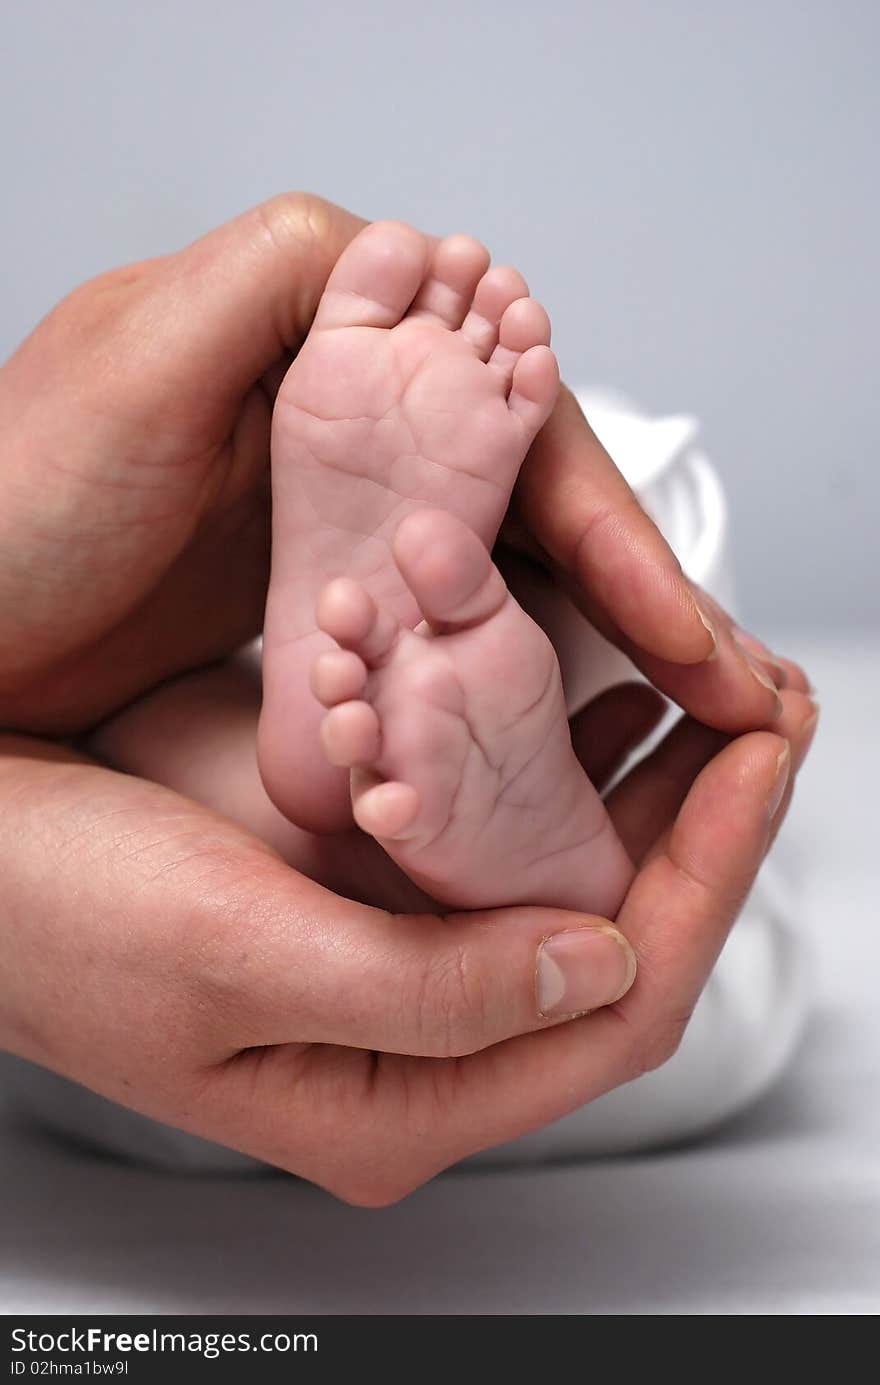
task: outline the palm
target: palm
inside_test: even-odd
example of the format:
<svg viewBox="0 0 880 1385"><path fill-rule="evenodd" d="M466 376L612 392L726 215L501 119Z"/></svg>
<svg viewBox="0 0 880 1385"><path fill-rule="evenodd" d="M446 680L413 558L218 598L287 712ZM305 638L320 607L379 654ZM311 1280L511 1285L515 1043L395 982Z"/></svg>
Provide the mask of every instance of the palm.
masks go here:
<svg viewBox="0 0 880 1385"><path fill-rule="evenodd" d="M140 328L130 271L79 291L44 323L0 373L0 436L16 499L0 520L11 535L27 515L39 512L47 554L71 553L69 567L49 561L0 621L0 660L9 694L0 686L1 719L38 732L80 731L161 678L220 657L259 630L268 571L268 468L271 398L261 382L244 394L204 390L204 362L187 341L173 353L141 353L128 347ZM98 374L88 351L74 349L90 327L107 339L106 372ZM32 400L26 427L21 426L15 401Z"/></svg>
<svg viewBox="0 0 880 1385"><path fill-rule="evenodd" d="M329 270L362 221L307 194L291 194L264 203L177 253L106 274L77 290L56 308L0 371L0 455L4 471L4 505L0 520L0 624L0 723L54 734L81 730L171 674L217 658L260 630L268 571L268 465L271 406L277 386L307 330ZM22 531L30 534L26 572L15 566Z"/></svg>

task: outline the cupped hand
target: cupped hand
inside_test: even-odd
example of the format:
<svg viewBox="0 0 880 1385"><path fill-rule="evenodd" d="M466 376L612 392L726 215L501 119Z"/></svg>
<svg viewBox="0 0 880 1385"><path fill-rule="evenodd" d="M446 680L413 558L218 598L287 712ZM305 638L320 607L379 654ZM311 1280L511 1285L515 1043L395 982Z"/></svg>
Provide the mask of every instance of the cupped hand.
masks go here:
<svg viewBox="0 0 880 1385"><path fill-rule="evenodd" d="M505 532L516 560L524 553L538 566L533 580L546 589L547 577L584 614L593 626L626 655L654 686L700 721L729 733L758 728L781 714L778 688L789 686L804 692L809 682L798 665L771 652L763 642L738 627L721 605L687 578L669 546L591 430L574 396L563 386L554 414L540 433L519 476ZM531 580L522 588L527 601Z"/></svg>
<svg viewBox="0 0 880 1385"><path fill-rule="evenodd" d="M145 1112L294 1170L357 1202L397 1197L453 1160L561 1115L667 1056L767 846L769 815L785 776L785 709L773 732L757 731L721 749L684 793L708 747L692 726L672 753L682 805L670 800L670 769L643 769L639 812L617 799L623 832L630 813L649 847L615 930L607 923L539 909L450 917L392 915L341 899L291 870L260 841L173 792L98 767L63 747L11 735L2 745L0 846L8 936L0 963L0 1044ZM272 403L280 378L302 339L332 263L362 222L320 200L294 195L269 202L178 254L111 273L77 291L48 317L0 372L0 722L16 731L60 736L83 731L163 679L220 657L260 629L268 572L268 438ZM777 691L746 675L724 618L711 635L674 560L565 396L524 469L515 507L520 527L605 630L644 660L659 660L657 681L705 719L730 729L764 726L779 709ZM632 978L632 957L621 933L633 942L642 976L625 1000L612 1003ZM607 1010L564 1025L560 1019L604 1004Z"/></svg>
<svg viewBox="0 0 880 1385"><path fill-rule="evenodd" d="M0 840L7 936L0 961L0 1045L145 1113L296 1172L352 1202L375 1205L399 1198L449 1163L552 1120L669 1058L784 812L793 774L806 750L815 709L803 694L786 690L776 728L730 741L686 720L612 793L610 810L640 868L615 927L605 920L532 907L451 916L394 914L342 899L292 870L266 845L218 815L167 789L102 768L57 745L8 736L0 747L0 786L5 804ZM577 722L574 739L603 748L586 766L601 780L653 716L647 692L630 690L600 698ZM615 727L612 747L594 735L603 724Z"/></svg>
<svg viewBox="0 0 880 1385"><path fill-rule="evenodd" d="M260 630L268 577L269 537L268 461L271 406L284 371L303 340L330 268L363 221L315 197L293 194L272 199L177 253L110 272L76 290L51 312L0 371L0 443L4 460L0 512L0 725L51 736L82 731L163 679L226 655ZM520 475L513 513L531 544L568 583L590 618L637 661L655 683L701 719L732 731L766 724L777 704L774 689L755 680L723 617L711 616L712 634L673 555L591 433L572 396L565 392Z"/></svg>

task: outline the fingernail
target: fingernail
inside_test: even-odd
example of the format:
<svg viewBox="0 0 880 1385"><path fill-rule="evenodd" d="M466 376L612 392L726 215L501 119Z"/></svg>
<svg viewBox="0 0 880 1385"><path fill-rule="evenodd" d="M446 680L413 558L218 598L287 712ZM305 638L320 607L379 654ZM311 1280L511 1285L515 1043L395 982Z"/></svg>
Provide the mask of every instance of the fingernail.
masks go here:
<svg viewBox="0 0 880 1385"><path fill-rule="evenodd" d="M786 672L773 653L764 643L737 625L732 625L731 632L738 645L748 654L752 656L764 669L768 670L776 688L785 687L788 681Z"/></svg>
<svg viewBox="0 0 880 1385"><path fill-rule="evenodd" d="M636 958L628 942L617 930L610 927L595 926L564 931L544 940L538 952L536 976L536 995L539 1014L547 1018L573 1017L613 1003L629 990L636 973Z"/></svg>
<svg viewBox="0 0 880 1385"><path fill-rule="evenodd" d="M783 706L776 686L769 674L758 661L738 640L733 639L748 666L753 676L764 688L773 693L775 700L775 708L771 719L776 719L782 714Z"/></svg>
<svg viewBox="0 0 880 1385"><path fill-rule="evenodd" d="M711 637L712 641L712 648L710 652L706 657L705 662L713 661L717 656L718 652L718 641L715 627L698 602L694 599L694 605L701 622Z"/></svg>
<svg viewBox="0 0 880 1385"><path fill-rule="evenodd" d="M778 810L785 792L789 778L791 765L791 751L787 742L780 752L777 761L776 777L768 799L768 817L772 823Z"/></svg>
<svg viewBox="0 0 880 1385"><path fill-rule="evenodd" d="M801 728L797 750L797 762L798 768L808 752L813 740L820 712L820 708L815 699L810 699L815 711L806 719Z"/></svg>
<svg viewBox="0 0 880 1385"><path fill-rule="evenodd" d="M731 632L738 642L753 653L767 659L772 659L772 651L758 638L734 623L731 627Z"/></svg>
<svg viewBox="0 0 880 1385"><path fill-rule="evenodd" d="M784 668L771 657L762 657L758 661L764 670L768 675L774 687L777 691L785 688L788 683L788 677Z"/></svg>

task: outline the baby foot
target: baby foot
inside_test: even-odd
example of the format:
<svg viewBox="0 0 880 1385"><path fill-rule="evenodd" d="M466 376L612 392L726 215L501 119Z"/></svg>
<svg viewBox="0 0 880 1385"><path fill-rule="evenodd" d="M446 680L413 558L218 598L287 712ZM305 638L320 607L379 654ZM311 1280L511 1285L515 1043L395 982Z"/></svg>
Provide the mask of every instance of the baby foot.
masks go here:
<svg viewBox="0 0 880 1385"><path fill-rule="evenodd" d="M458 235L432 244L416 230L397 223L377 223L361 232L342 255L329 279L308 338L280 388L275 410L272 441L273 557L264 636L264 701L258 742L263 779L277 806L297 824L315 831L339 831L352 823L347 776L327 763L317 737L322 710L309 691L308 672L317 655L331 644L314 620L316 596L331 578L348 573L404 627L421 619L417 604L390 556L391 537L406 513L432 504L464 518L488 548L493 544L525 453L553 407L559 382L546 314L515 270L487 268L488 254L477 241Z"/></svg>
<svg viewBox="0 0 880 1385"><path fill-rule="evenodd" d="M413 632L387 605L378 605L362 584L345 577L329 583L318 600L318 624L340 647L317 656L310 676L313 692L327 710L320 737L330 762L350 769L354 817L363 831L372 834L413 881L442 903L467 908L533 903L615 916L632 877L632 867L600 798L572 751L558 661L548 638L514 600L482 542L463 522L435 509L409 515L395 533L392 550L400 576L428 625Z"/></svg>

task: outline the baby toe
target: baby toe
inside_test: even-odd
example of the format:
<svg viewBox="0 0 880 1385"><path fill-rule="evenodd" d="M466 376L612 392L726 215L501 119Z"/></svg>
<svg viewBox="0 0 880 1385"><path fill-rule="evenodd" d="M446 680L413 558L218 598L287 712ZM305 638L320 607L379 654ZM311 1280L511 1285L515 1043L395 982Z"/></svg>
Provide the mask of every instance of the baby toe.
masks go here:
<svg viewBox="0 0 880 1385"><path fill-rule="evenodd" d="M511 303L528 295L528 286L520 273L511 267L502 266L488 270L477 286L471 307L461 327L462 336L468 341L481 360L488 361L498 342L501 319Z"/></svg>
<svg viewBox="0 0 880 1385"><path fill-rule="evenodd" d="M537 345L550 345L550 321L545 309L535 300L527 297L518 299L507 307L500 321L498 343L494 349L488 363L491 369L504 379L506 389L510 388L517 363L524 352Z"/></svg>
<svg viewBox="0 0 880 1385"><path fill-rule="evenodd" d="M469 628L491 618L502 607L507 595L505 584L480 538L460 519L444 511L426 510L413 513L402 522L395 534L393 544L395 561L423 614L435 632Z"/></svg>
<svg viewBox="0 0 880 1385"><path fill-rule="evenodd" d="M367 669L362 659L352 651L337 649L327 651L318 656L310 670L310 688L316 699L324 706L330 708L341 702L349 701L358 697L363 690L367 677Z"/></svg>
<svg viewBox="0 0 880 1385"><path fill-rule="evenodd" d="M398 622L386 611L380 610L367 591L357 582L348 578L339 578L328 584L319 595L316 611L316 620L319 628L334 639L342 649L356 654L369 667L384 658L396 642L400 629Z"/></svg>
<svg viewBox="0 0 880 1385"><path fill-rule="evenodd" d="M388 781L365 789L353 796L353 813L358 826L364 831L377 838L391 839L402 836L412 825L419 813L420 802L418 792L411 785L395 781Z"/></svg>
<svg viewBox="0 0 880 1385"><path fill-rule="evenodd" d="M462 235L453 235L440 240L435 247L424 281L407 316L452 330L460 328L471 305L477 284L486 271L489 263L489 253L476 239Z"/></svg>
<svg viewBox="0 0 880 1385"><path fill-rule="evenodd" d="M508 402L509 410L518 417L526 430L532 437L536 436L553 411L558 395L560 381L558 363L552 350L546 345L535 345L519 356L514 366Z"/></svg>
<svg viewBox="0 0 880 1385"><path fill-rule="evenodd" d="M375 709L366 702L356 700L342 703L336 706L326 714L321 725L320 737L327 758L333 765L350 768L374 764L379 755L381 736L379 719Z"/></svg>

